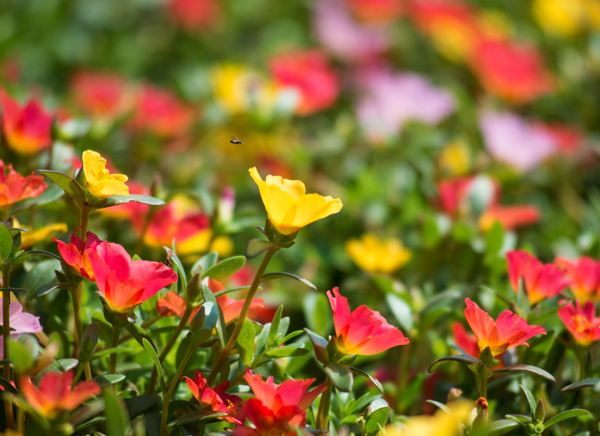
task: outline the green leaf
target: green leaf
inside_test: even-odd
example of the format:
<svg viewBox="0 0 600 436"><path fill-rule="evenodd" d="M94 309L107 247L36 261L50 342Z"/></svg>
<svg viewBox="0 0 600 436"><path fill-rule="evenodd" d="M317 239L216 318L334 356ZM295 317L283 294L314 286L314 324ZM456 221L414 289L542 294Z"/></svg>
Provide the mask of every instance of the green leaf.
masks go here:
<svg viewBox="0 0 600 436"><path fill-rule="evenodd" d="M188 282L185 270L181 261L177 255L175 249L175 245L171 248L167 247L163 247L167 254L167 259L177 274L178 276L177 288L179 293L182 293L188 286Z"/></svg>
<svg viewBox="0 0 600 436"><path fill-rule="evenodd" d="M164 385L164 379L162 366L158 355L154 347L147 338L142 338L142 345L146 352L152 360L157 371L158 379L160 383L162 392L165 392Z"/></svg>
<svg viewBox="0 0 600 436"><path fill-rule="evenodd" d="M87 326L83 333L81 343L81 348L79 354L79 360L83 362L87 362L91 360L95 351L99 337L100 333L100 326L97 322L93 322Z"/></svg>
<svg viewBox="0 0 600 436"><path fill-rule="evenodd" d="M123 374L106 374L95 377L94 380L101 386L109 386L115 384L116 384L124 380L125 380L126 376Z"/></svg>
<svg viewBox="0 0 600 436"><path fill-rule="evenodd" d="M318 293L318 288L311 282L309 280L292 273L284 272L274 272L268 273L263 275L261 281L262 282L276 279L287 278L296 280L303 284L312 290Z"/></svg>
<svg viewBox="0 0 600 436"><path fill-rule="evenodd" d="M375 377L370 375L370 374L363 370L359 368L355 367L349 367L350 369L356 373L358 373L367 377L376 388L382 393L384 393L384 389L383 386L379 380Z"/></svg>
<svg viewBox="0 0 600 436"><path fill-rule="evenodd" d="M564 411L554 416L544 423L544 427L547 429L563 421L574 418L587 419L594 418L594 415L589 411L585 409L572 409L570 410Z"/></svg>
<svg viewBox="0 0 600 436"><path fill-rule="evenodd" d="M200 274L207 270L217 263L218 255L216 252L209 252L193 264L191 271L191 275Z"/></svg>
<svg viewBox="0 0 600 436"><path fill-rule="evenodd" d="M252 363L254 355L256 333L253 322L246 318L243 323L242 328L238 337L237 342L240 347L241 351L242 361L245 366L250 366Z"/></svg>
<svg viewBox="0 0 600 436"><path fill-rule="evenodd" d="M433 405L439 409L445 412L450 412L450 410L446 404L433 400L429 399L425 402Z"/></svg>
<svg viewBox="0 0 600 436"><path fill-rule="evenodd" d="M161 399L159 395L153 394L148 394L144 395L136 396L135 397L125 400L125 404L130 418L132 419L153 408L158 405Z"/></svg>
<svg viewBox="0 0 600 436"><path fill-rule="evenodd" d="M246 246L245 255L248 259L252 259L258 256L264 252L272 246L271 242L260 239L251 239Z"/></svg>
<svg viewBox="0 0 600 436"><path fill-rule="evenodd" d="M566 392L567 392L583 388L595 387L600 384L600 378L586 378L588 379L583 379L568 385L562 388L561 391Z"/></svg>
<svg viewBox="0 0 600 436"><path fill-rule="evenodd" d="M316 293L307 293L302 299L304 314L308 328L321 335L327 335L331 328L332 324L331 310L327 299L324 294Z"/></svg>
<svg viewBox="0 0 600 436"><path fill-rule="evenodd" d="M305 327L304 330L308 336L313 345L313 346L317 360L325 365L329 363L328 341L324 338L316 333L312 331Z"/></svg>
<svg viewBox="0 0 600 436"><path fill-rule="evenodd" d="M109 388L104 390L103 396L105 405L106 427L106 432L107 436L123 436L129 433L129 418L125 406L114 390Z"/></svg>
<svg viewBox="0 0 600 436"><path fill-rule="evenodd" d="M10 359L13 365L15 372L20 375L25 374L33 367L34 361L34 357L31 351L27 345L19 341L13 339L9 339L10 355Z"/></svg>
<svg viewBox="0 0 600 436"><path fill-rule="evenodd" d="M283 309L283 305L280 305L277 310L271 322L271 326L267 340L267 345L270 345L274 343L276 338L278 334L279 327L281 320Z"/></svg>
<svg viewBox="0 0 600 436"><path fill-rule="evenodd" d="M437 359L429 365L427 371L432 373L433 368L437 365L441 363L452 361L462 363L468 365L476 364L480 364L481 361L469 355L461 354L462 355L451 356L447 356Z"/></svg>
<svg viewBox="0 0 600 436"><path fill-rule="evenodd" d="M404 330L410 330L413 326L414 322L411 309L409 305L400 297L394 294L388 293L385 295L386 301L392 312L394 316L398 322Z"/></svg>
<svg viewBox="0 0 600 436"><path fill-rule="evenodd" d="M368 435L376 434L384 428L388 421L390 413L390 409L388 404L383 398L378 398L373 401L366 410L365 431Z"/></svg>
<svg viewBox="0 0 600 436"><path fill-rule="evenodd" d="M243 256L234 256L223 260L223 261L217 263L203 272L201 277L209 277L216 280L221 280L225 279L229 277L238 271L243 268L246 263L246 258Z"/></svg>
<svg viewBox="0 0 600 436"><path fill-rule="evenodd" d="M47 177L54 183L60 187L64 192L74 198L75 201L79 204L83 204L85 199L85 192L83 187L74 179L62 173L57 171L47 170L38 170L39 173Z"/></svg>
<svg viewBox="0 0 600 436"><path fill-rule="evenodd" d="M556 379L551 374L544 370L536 366L523 364L516 364L494 370L494 373L524 372L526 372L538 376L555 383Z"/></svg>
<svg viewBox="0 0 600 436"><path fill-rule="evenodd" d="M105 200L99 208L104 208L124 204L131 202L135 202L153 206L161 206L166 203L162 200L155 197L143 195L132 194L125 196L112 196L104 198Z"/></svg>
<svg viewBox="0 0 600 436"><path fill-rule="evenodd" d="M324 371L331 380L337 389L344 392L351 392L353 383L353 379L352 372L346 367L338 364L330 363L323 367Z"/></svg>
<svg viewBox="0 0 600 436"><path fill-rule="evenodd" d="M491 423L485 428L486 432L485 434L491 436L499 436L513 431L521 427L521 424L511 419L501 419Z"/></svg>
<svg viewBox="0 0 600 436"><path fill-rule="evenodd" d="M521 389L524 393L526 397L529 406L532 419L532 421L535 417L537 408L537 403L535 398L531 392L525 386L521 384L520 387Z"/></svg>
<svg viewBox="0 0 600 436"><path fill-rule="evenodd" d="M5 261L10 255L12 251L13 247L13 239L11 234L7 227L2 223L0 226L0 261Z"/></svg>
<svg viewBox="0 0 600 436"><path fill-rule="evenodd" d="M283 346L271 349L266 352L267 356L276 358L285 357L289 357L306 355L309 351L307 349L303 348L302 344L292 344Z"/></svg>
<svg viewBox="0 0 600 436"><path fill-rule="evenodd" d="M15 203L11 207L11 213L16 213L27 209L34 206L39 206L53 202L57 200L63 196L64 192L61 188L56 185L51 185L40 195L36 197L32 198L28 198Z"/></svg>

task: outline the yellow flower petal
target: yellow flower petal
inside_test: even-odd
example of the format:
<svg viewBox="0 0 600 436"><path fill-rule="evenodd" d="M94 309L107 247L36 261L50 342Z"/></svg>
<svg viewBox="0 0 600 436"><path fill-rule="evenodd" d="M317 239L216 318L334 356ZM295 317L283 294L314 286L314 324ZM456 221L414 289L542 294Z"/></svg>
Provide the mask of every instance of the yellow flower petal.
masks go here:
<svg viewBox="0 0 600 436"><path fill-rule="evenodd" d="M48 240L52 236L56 233L61 232L66 233L68 229L66 223L55 223L33 230L27 230L21 234L21 241L22 239L21 247L25 249L34 245L40 242Z"/></svg>
<svg viewBox="0 0 600 436"><path fill-rule="evenodd" d="M85 150L82 156L84 174L88 190L94 195L98 197L106 197L118 195L129 195L129 189L125 182L128 180L128 176L121 174L111 174L106 167L107 161L98 153L91 150Z"/></svg>
<svg viewBox="0 0 600 436"><path fill-rule="evenodd" d="M411 259L412 255L411 251L404 247L401 241L397 239L380 239L373 234L367 233L362 238L348 241L346 245L346 251L355 263L362 269L367 272L374 273L391 273L405 265Z"/></svg>

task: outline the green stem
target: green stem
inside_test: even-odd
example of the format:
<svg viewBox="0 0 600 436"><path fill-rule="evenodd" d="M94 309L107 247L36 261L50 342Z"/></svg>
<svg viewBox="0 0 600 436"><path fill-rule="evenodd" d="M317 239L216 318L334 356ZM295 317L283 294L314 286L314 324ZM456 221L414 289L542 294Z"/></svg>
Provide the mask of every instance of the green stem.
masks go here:
<svg viewBox="0 0 600 436"><path fill-rule="evenodd" d="M90 210L87 206L82 204L80 207L79 234L84 243L87 238L87 231L89 219Z"/></svg>
<svg viewBox="0 0 600 436"><path fill-rule="evenodd" d="M185 327L193 311L192 307L188 305L177 327L162 351L159 356L159 361L162 363L176 342L180 334ZM150 382L148 387L149 392L153 392L155 388L158 374L157 373L156 367L154 367L152 373Z"/></svg>
<svg viewBox="0 0 600 436"><path fill-rule="evenodd" d="M76 288L71 292L72 297L73 311L75 328L75 332L73 340L73 357L78 358L80 351L82 334L83 331L81 317L81 295L82 291L83 281L80 281Z"/></svg>
<svg viewBox="0 0 600 436"><path fill-rule="evenodd" d="M487 424L488 418L487 395L487 390L489 374L488 368L484 364L479 364L476 369L475 372L479 395L479 398L477 404L477 414L476 421L483 424Z"/></svg>
<svg viewBox="0 0 600 436"><path fill-rule="evenodd" d="M118 326L114 324L113 323L113 328L112 341L111 345L113 348L118 346L119 342L120 331ZM110 356L110 360L109 373L113 374L116 372L117 358L117 352L113 352Z"/></svg>
<svg viewBox="0 0 600 436"><path fill-rule="evenodd" d="M253 299L257 291L264 273L273 255L278 251L279 247L275 246L271 246L265 254L256 272L253 280L246 296L243 307L238 318L233 332L225 346L215 360L211 371L207 379L209 384L213 381L215 377L220 370L224 361L226 360L230 352L234 347L241 331Z"/></svg>
<svg viewBox="0 0 600 436"><path fill-rule="evenodd" d="M319 405L317 416L317 423L316 421L317 428L321 430L321 434L328 434L328 422L330 401L332 392L333 385L331 379L328 377L326 381L326 388L322 395Z"/></svg>
<svg viewBox="0 0 600 436"><path fill-rule="evenodd" d="M168 436L168 415L170 403L178 384L189 362L195 351L194 347L189 347L186 352L179 366L175 375L172 379L168 389L163 398L160 433L161 436Z"/></svg>
<svg viewBox="0 0 600 436"><path fill-rule="evenodd" d="M10 305L11 293L7 289L6 291L2 291L3 301L3 357L6 361L10 361L10 349L9 345L10 335ZM14 420L12 403L6 399L4 402L7 428L14 428ZM6 266L2 269L2 274L3 286L6 288L10 287L10 267ZM3 375L6 380L11 381L11 370L9 364L5 363L3 369Z"/></svg>

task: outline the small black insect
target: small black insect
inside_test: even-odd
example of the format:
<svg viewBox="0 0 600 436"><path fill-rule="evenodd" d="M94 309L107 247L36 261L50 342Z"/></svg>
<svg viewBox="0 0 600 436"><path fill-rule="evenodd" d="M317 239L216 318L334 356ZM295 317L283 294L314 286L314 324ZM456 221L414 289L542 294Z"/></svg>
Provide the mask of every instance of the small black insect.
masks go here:
<svg viewBox="0 0 600 436"><path fill-rule="evenodd" d="M243 140L237 137L233 137L230 139L230 143L233 144L239 145L244 143Z"/></svg>

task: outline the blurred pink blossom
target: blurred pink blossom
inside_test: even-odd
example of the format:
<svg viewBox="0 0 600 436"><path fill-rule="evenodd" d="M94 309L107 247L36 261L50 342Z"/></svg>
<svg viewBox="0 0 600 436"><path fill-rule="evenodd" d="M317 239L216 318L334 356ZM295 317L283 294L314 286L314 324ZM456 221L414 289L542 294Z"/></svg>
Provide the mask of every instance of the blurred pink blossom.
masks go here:
<svg viewBox="0 0 600 436"><path fill-rule="evenodd" d="M20 335L26 333L37 333L42 331L42 327L39 321L39 317L23 311L22 305L17 301L12 301L10 304L9 315L10 313L9 320L11 332L10 331L11 337L16 338ZM3 358L3 338L0 336L0 358ZM0 313L0 324L4 325L2 313ZM2 298L0 298L0 303L2 302Z"/></svg>
<svg viewBox="0 0 600 436"><path fill-rule="evenodd" d="M359 123L371 140L380 141L400 132L405 123L412 120L430 124L436 124L453 112L455 108L454 98L450 92L433 86L425 78L413 73L394 73L383 69L366 73L359 78L359 87L363 92L356 109Z"/></svg>
<svg viewBox="0 0 600 436"><path fill-rule="evenodd" d="M335 0L318 0L315 4L314 24L317 37L323 46L335 55L342 59L353 62L362 62L372 59L389 47L390 43L384 27L361 23L354 18L343 1Z"/></svg>
<svg viewBox="0 0 600 436"><path fill-rule="evenodd" d="M527 171L534 168L557 151L557 145L555 139L542 127L535 123L531 123L515 114L496 112L485 110L480 115L479 121L485 145L494 158L507 164L520 171Z"/></svg>

